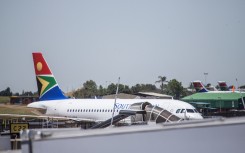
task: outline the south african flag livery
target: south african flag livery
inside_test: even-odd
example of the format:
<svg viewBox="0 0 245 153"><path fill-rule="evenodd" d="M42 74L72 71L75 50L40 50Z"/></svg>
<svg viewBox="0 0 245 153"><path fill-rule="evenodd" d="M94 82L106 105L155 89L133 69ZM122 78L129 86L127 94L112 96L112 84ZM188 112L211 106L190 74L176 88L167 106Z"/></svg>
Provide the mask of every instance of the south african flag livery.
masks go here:
<svg viewBox="0 0 245 153"><path fill-rule="evenodd" d="M34 65L36 76L37 84L38 88L39 98L41 101L48 100L54 100L63 99L67 99L67 98L63 93L59 87L53 75L41 53L32 53L33 57Z"/></svg>

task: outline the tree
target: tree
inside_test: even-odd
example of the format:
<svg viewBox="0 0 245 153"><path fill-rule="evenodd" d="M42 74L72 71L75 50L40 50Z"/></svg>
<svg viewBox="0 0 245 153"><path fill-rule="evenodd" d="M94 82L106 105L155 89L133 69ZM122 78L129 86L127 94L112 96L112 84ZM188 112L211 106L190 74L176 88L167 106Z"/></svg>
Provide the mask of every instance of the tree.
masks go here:
<svg viewBox="0 0 245 153"><path fill-rule="evenodd" d="M8 87L4 90L0 91L0 96L12 96L12 91L11 93L10 87Z"/></svg>
<svg viewBox="0 0 245 153"><path fill-rule="evenodd" d="M123 89L122 93L131 94L132 93L131 90L128 85L124 85L124 89Z"/></svg>
<svg viewBox="0 0 245 153"><path fill-rule="evenodd" d="M73 93L73 96L77 98L92 98L96 96L98 91L97 89L97 85L96 84L93 80L88 80L90 81L86 81L85 84L84 82L82 87L83 88L79 89Z"/></svg>
<svg viewBox="0 0 245 153"><path fill-rule="evenodd" d="M98 93L98 96L102 96L106 94L106 89L101 86L103 85L100 85L97 93Z"/></svg>
<svg viewBox="0 0 245 153"><path fill-rule="evenodd" d="M86 81L83 85L83 86L82 90L84 94L84 98L91 98L97 95L97 87L96 83L92 80L88 80L90 81Z"/></svg>
<svg viewBox="0 0 245 153"><path fill-rule="evenodd" d="M187 89L186 90L188 94L187 95L193 94L195 91L195 90L194 86L192 82L191 81ZM190 91L188 91L189 88Z"/></svg>
<svg viewBox="0 0 245 153"><path fill-rule="evenodd" d="M131 87L131 90L133 94L137 93L141 91L141 87L140 84L136 84L136 85Z"/></svg>
<svg viewBox="0 0 245 153"><path fill-rule="evenodd" d="M139 92L158 92L156 86L151 84L136 84L136 85L131 87L131 90L132 94L135 94Z"/></svg>
<svg viewBox="0 0 245 153"><path fill-rule="evenodd" d="M160 83L160 88L163 94L164 91L164 88L166 88L166 84L164 83L168 82L166 76L158 76L159 80L158 80L154 83Z"/></svg>
<svg viewBox="0 0 245 153"><path fill-rule="evenodd" d="M19 93L17 92L12 95L16 96L19 96Z"/></svg>
<svg viewBox="0 0 245 153"><path fill-rule="evenodd" d="M180 97L184 90L181 82L179 82L175 79L171 80L170 80L167 86L167 88L166 93L173 96L175 99L180 99Z"/></svg>
<svg viewBox="0 0 245 153"><path fill-rule="evenodd" d="M108 84L107 91L106 93L110 95L111 94L115 94L116 92L117 85L116 85L113 83L112 82L109 86Z"/></svg>
<svg viewBox="0 0 245 153"><path fill-rule="evenodd" d="M119 84L118 93L122 93L131 94L131 90L130 90L129 86L121 84ZM117 84L111 83L110 86L109 84L107 90L106 88L107 94L116 94Z"/></svg>
<svg viewBox="0 0 245 153"><path fill-rule="evenodd" d="M21 96L33 96L34 94L30 91L26 91L22 90L22 92Z"/></svg>

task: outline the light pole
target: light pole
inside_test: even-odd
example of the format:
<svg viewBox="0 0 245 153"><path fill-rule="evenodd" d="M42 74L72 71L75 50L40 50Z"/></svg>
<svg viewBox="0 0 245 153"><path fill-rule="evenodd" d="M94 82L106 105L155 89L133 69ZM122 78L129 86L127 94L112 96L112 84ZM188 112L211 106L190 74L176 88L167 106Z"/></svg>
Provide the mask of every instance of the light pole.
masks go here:
<svg viewBox="0 0 245 153"><path fill-rule="evenodd" d="M206 80L207 82L207 77L208 73L206 72L204 72L205 80L205 87L207 85Z"/></svg>

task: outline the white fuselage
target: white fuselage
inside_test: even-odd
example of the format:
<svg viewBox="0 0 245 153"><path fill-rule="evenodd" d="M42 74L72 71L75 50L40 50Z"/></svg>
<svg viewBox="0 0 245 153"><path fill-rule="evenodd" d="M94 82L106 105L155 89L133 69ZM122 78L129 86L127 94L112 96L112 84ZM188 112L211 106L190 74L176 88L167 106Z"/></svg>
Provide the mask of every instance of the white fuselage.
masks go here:
<svg viewBox="0 0 245 153"><path fill-rule="evenodd" d="M115 100L113 99L68 99L64 100L57 100L43 101L30 103L27 107L40 108L47 109L46 114L49 115L69 117L76 118L81 118L90 119L96 121L103 121L108 119L112 117L112 112ZM184 119L188 118L189 119L202 119L202 116L197 112L193 106L185 102L180 101L176 100L156 99L117 99L115 107L115 115L117 115L120 110L125 110L130 109L130 105L135 103L144 102L148 102L152 104L160 107L167 110L177 116Z"/></svg>

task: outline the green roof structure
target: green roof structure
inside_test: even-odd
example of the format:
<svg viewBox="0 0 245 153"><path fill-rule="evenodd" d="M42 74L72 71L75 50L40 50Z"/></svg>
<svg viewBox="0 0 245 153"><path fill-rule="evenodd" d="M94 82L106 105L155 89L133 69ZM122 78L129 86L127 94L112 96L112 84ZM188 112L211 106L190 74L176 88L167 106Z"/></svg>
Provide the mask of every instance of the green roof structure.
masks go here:
<svg viewBox="0 0 245 153"><path fill-rule="evenodd" d="M236 109L243 108L242 98L242 96L245 102L245 93L233 92L223 92L225 93L217 92L218 93L212 92L213 93L208 92L210 93L197 93L183 98L180 100L191 103L196 102L196 103L201 102L205 102L210 103L211 107L217 108L230 109Z"/></svg>
<svg viewBox="0 0 245 153"><path fill-rule="evenodd" d="M186 100L189 101L194 99L199 100L221 100L219 99L226 100L237 100L242 98L240 97L245 97L245 93L232 92L230 93L198 93L182 98L182 100Z"/></svg>

